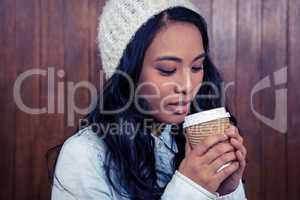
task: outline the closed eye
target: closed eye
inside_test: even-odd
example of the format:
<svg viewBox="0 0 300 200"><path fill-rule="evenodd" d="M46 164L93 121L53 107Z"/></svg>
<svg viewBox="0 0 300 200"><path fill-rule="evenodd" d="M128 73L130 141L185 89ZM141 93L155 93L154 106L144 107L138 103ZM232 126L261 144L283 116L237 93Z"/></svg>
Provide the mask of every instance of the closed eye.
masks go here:
<svg viewBox="0 0 300 200"><path fill-rule="evenodd" d="M203 65L195 67L192 67L192 71L194 72L198 72L203 70Z"/></svg>
<svg viewBox="0 0 300 200"><path fill-rule="evenodd" d="M166 76L173 75L171 74L175 73L176 69L170 70L166 70L161 68L157 68L161 75Z"/></svg>

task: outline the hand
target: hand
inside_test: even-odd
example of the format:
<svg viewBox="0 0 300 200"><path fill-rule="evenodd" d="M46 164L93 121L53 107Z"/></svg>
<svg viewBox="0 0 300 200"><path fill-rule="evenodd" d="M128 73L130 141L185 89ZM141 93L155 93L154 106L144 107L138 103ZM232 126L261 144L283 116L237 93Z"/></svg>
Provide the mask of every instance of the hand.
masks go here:
<svg viewBox="0 0 300 200"><path fill-rule="evenodd" d="M217 191L220 195L225 195L231 193L238 187L240 179L241 179L245 169L246 165L245 159L247 153L246 149L243 144L243 138L239 135L239 131L238 130L235 126L231 126L231 127L225 130L225 134L231 139L229 139L230 143L235 149L236 156L239 164L239 167L237 171L236 171L224 180L221 184Z"/></svg>
<svg viewBox="0 0 300 200"><path fill-rule="evenodd" d="M217 134L206 138L200 142L192 149L187 139L186 144L185 157L182 161L179 167L178 171L212 193L216 192L222 182L239 168L238 162L233 162L233 161L237 159L234 151L234 147L228 141L229 136L222 134ZM227 163L228 161L233 163L219 172L217 172L220 167Z"/></svg>

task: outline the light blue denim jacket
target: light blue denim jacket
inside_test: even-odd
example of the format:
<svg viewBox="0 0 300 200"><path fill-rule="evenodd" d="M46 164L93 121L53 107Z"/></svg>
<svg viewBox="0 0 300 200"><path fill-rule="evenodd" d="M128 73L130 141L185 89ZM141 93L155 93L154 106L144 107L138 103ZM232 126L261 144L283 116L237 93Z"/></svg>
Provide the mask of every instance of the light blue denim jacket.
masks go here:
<svg viewBox="0 0 300 200"><path fill-rule="evenodd" d="M108 182L103 167L103 162L105 154L105 148L102 139L88 127L85 128L79 131L74 135L67 139L60 152L55 170L55 177L53 184L51 198L53 200L73 200L77 199L82 200L130 200L119 195ZM224 200L246 200L242 182L241 181L238 187L233 193L223 196L219 196L216 194L212 194L190 179L182 174L178 171L173 171L171 164L176 152L178 151L175 140L172 143L173 137L169 134L171 125L167 125L159 136L152 135L155 140L155 152L156 166L158 178L158 184L162 186L167 186L160 200L209 200L213 199ZM161 172L172 174L171 178L166 178Z"/></svg>

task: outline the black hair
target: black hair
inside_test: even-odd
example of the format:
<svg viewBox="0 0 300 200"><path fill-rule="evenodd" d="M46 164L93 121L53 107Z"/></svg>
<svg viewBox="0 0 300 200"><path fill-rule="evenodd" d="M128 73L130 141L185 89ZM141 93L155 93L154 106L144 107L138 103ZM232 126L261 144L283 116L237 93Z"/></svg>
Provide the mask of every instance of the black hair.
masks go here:
<svg viewBox="0 0 300 200"><path fill-rule="evenodd" d="M106 134L103 140L107 150L104 162L104 167L108 180L113 187L120 195L128 197L133 200L159 200L165 188L158 185L155 165L154 148L154 139L149 133L150 130L141 129L133 138L133 132L131 128L119 126L119 134ZM214 95L216 92L221 93L222 80L209 55L209 42L206 22L204 18L197 13L184 7L175 7L166 10L154 16L150 19L138 30L125 49L119 65L116 70L126 73L133 81L136 86L140 75L145 53L158 31L169 22L184 22L191 23L197 27L201 33L204 48L206 55L204 62L204 77L203 82L213 83L216 88L212 88L210 84L203 84L199 90L197 96L206 95ZM114 73L110 79L106 81L101 96L98 97L97 104L92 112L86 116L89 125L93 126L99 124L107 125L120 122L124 120L132 125L131 127L137 127L137 124L143 124L143 120L152 117L137 111L134 105L130 105L126 110L112 115L112 114L101 113L100 106L106 110L115 110L121 108L129 102L129 84L122 74L118 73ZM176 153L174 163L174 172L179 166L185 154L185 138L183 133L182 124L178 125L177 134L171 134L175 139L178 149L178 153ZM202 111L223 106L223 99L219 94L217 98L203 98L195 99L199 108L195 108L192 103L190 111L192 113L198 112L200 107ZM142 107L147 109L147 101L139 100ZM173 174L164 174L170 178ZM233 116L231 119L235 124L236 122ZM99 136L104 133L98 132Z"/></svg>

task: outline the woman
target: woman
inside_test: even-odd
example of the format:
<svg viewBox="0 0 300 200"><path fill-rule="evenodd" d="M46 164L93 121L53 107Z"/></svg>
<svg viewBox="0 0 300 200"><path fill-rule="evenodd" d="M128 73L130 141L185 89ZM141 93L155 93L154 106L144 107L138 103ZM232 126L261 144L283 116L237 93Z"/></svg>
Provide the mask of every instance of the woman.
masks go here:
<svg viewBox="0 0 300 200"><path fill-rule="evenodd" d="M57 161L52 191L52 199L94 199L109 200L130 199L139 200L143 199L150 200L160 199L171 200L189 199L194 200L219 199L246 199L241 181L245 166L245 160L246 152L242 138L234 126L226 130L226 134L217 134L206 139L192 149L183 134L182 125L185 115L222 106L221 89L221 79L209 56L209 47L206 23L195 6L186 0L162 0L158 1L140 0L110 0L105 5L100 18L99 33L99 46L104 70L108 79L95 109L87 116L88 126L81 129L64 143ZM232 163L221 171L217 170L228 161Z"/></svg>

